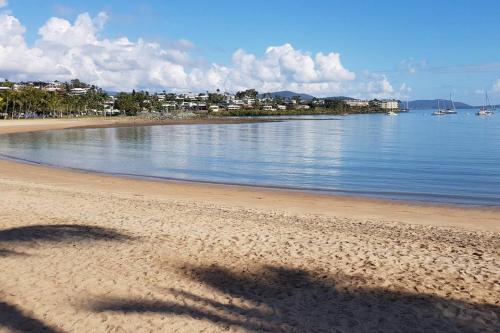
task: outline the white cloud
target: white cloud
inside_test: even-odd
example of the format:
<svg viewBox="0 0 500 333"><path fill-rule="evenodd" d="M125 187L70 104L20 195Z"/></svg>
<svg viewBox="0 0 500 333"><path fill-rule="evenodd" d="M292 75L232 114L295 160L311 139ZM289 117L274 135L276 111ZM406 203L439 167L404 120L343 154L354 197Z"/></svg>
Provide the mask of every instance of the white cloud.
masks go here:
<svg viewBox="0 0 500 333"><path fill-rule="evenodd" d="M389 81L386 75L382 74L372 73L368 72L364 72L362 79L353 90L357 90L359 95L364 96L370 98L389 98L396 97L396 92L392 85Z"/></svg>
<svg viewBox="0 0 500 333"><path fill-rule="evenodd" d="M4 7L8 5L8 1L6 0L0 0L0 8Z"/></svg>
<svg viewBox="0 0 500 333"><path fill-rule="evenodd" d="M55 17L50 18L38 31L39 37L32 46L27 45L24 36L26 30L16 17L4 12L0 16L0 74L13 80L39 79L46 80L67 80L75 78L112 90L151 89L181 91L191 90L195 91L220 89L230 91L254 88L262 92L281 90L290 90L324 96L347 94L363 97L391 97L398 94L385 75L365 73L360 77L343 66L338 53L321 53L313 54L295 48L289 44L268 47L263 55L258 56L239 49L234 52L231 63L227 65L209 64L204 61L194 61L189 52L197 47L192 42L182 39L165 47L157 43L143 40L132 41L125 37L110 39L99 36L109 16L102 12L93 18L87 13L80 14L74 22Z"/></svg>
<svg viewBox="0 0 500 333"><path fill-rule="evenodd" d="M493 87L492 89L494 93L500 93L500 79L497 79L495 83L494 82Z"/></svg>
<svg viewBox="0 0 500 333"><path fill-rule="evenodd" d="M409 58L401 61L399 65L399 69L413 75L417 73L418 71L423 70L427 67L427 62L424 60L416 60L413 58Z"/></svg>

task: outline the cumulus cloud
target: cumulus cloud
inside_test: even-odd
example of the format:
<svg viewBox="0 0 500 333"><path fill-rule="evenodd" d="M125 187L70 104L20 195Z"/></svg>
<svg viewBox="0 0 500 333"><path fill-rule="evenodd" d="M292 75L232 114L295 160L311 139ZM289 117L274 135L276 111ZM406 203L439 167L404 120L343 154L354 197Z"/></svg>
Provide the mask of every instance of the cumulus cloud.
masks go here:
<svg viewBox="0 0 500 333"><path fill-rule="evenodd" d="M363 79L357 84L357 89L359 93L370 98L385 98L394 97L396 92L394 88L390 82L385 74L372 73L368 72L363 72Z"/></svg>
<svg viewBox="0 0 500 333"><path fill-rule="evenodd" d="M495 83L494 81L493 87L492 89L494 93L500 93L500 79L497 79Z"/></svg>
<svg viewBox="0 0 500 333"><path fill-rule="evenodd" d="M294 48L291 44L268 47L263 55L258 56L241 49L235 51L229 64L225 65L194 61L189 53L197 47L191 42L183 39L166 46L140 39L132 41L125 37L110 39L99 36L109 18L103 11L93 18L87 13L80 14L74 22L56 17L50 18L38 31L39 37L33 45L27 45L24 36L26 29L17 18L7 13L0 14L0 75L15 80L39 79L44 80L66 80L77 78L108 89L118 90L147 89L181 91L191 90L195 91L221 89L232 92L255 87L260 91L291 90L323 96L352 93L366 94L370 97L390 97L398 93L385 75L365 74L360 77L342 65L339 53L311 53Z"/></svg>

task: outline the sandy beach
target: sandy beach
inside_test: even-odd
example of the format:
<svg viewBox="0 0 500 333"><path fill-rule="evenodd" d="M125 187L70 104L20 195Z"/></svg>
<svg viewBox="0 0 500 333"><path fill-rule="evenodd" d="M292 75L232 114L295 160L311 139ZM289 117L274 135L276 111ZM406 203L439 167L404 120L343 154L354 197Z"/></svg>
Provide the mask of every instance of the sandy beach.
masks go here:
<svg viewBox="0 0 500 333"><path fill-rule="evenodd" d="M180 182L157 182L66 170L0 160L0 332L293 332L497 332L500 325L500 208L477 208L423 205L250 187ZM30 120L0 121L0 133L81 127L138 125L122 120L80 119L76 120Z"/></svg>

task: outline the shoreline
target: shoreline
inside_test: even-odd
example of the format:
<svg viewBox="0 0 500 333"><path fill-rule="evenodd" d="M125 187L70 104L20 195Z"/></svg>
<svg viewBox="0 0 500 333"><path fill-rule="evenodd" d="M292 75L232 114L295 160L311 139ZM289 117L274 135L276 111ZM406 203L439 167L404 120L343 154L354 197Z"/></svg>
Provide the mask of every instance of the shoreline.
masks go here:
<svg viewBox="0 0 500 333"><path fill-rule="evenodd" d="M224 182L206 180L186 179L170 177L152 176L136 174L111 172L78 168L74 167L68 167L51 164L5 155L0 153L0 160L34 166L38 166L78 173L122 178L132 180L139 180L151 182L162 182L166 184L173 183L184 184L207 185L227 187L238 187L259 190L274 190L278 191L299 193L336 198L354 199L410 205L428 207L443 207L469 209L478 209L497 210L500 215L500 206L493 204L469 204L441 201L432 202L425 200L385 198L380 196L388 193L370 192L372 193L341 190L334 190L310 188L291 187L275 185L266 185ZM414 195L411 193L399 193L400 195L407 196ZM95 127L84 127L87 128L97 128Z"/></svg>
<svg viewBox="0 0 500 333"><path fill-rule="evenodd" d="M160 120L149 120L140 118L128 117L110 117L106 118L98 117L90 117L86 118L68 118L46 119L18 119L0 120L0 135L5 134L11 134L23 132L31 132L51 130L68 129L115 128L124 127L151 126L184 125L225 124L264 123L267 122L278 122L286 120L274 119L239 118L235 117L231 118L204 118L182 119Z"/></svg>
<svg viewBox="0 0 500 333"><path fill-rule="evenodd" d="M20 169L27 174L39 174L61 181L65 178L74 179L88 178L92 183L115 177L115 184L120 181L134 187L157 187L156 191L161 193L170 188L178 193L188 190L189 196L178 194L184 200L207 200L207 195L218 199L209 201L215 204L225 204L224 198L228 200L229 194L237 194L237 198L231 198L230 202L239 206L270 210L281 210L296 213L316 214L333 217L369 218L399 221L400 222L441 226L456 226L474 230L500 231L500 207L481 205L466 205L442 203L434 203L406 200L396 200L372 197L359 194L340 194L315 190L280 187L224 183L205 181L160 178L134 175L125 175L47 165L31 161L25 161L7 156L0 160L0 173L11 176L9 170ZM199 119L164 121L150 121L122 118L110 120L109 119L81 119L9 120L10 124L0 122L0 134L27 132L62 129L90 128L105 128L139 126L205 124L227 124L264 122L276 120L254 119ZM293 203L292 207L280 203L287 202ZM430 215L434 215L433 221L428 220ZM37 181L34 177L29 181ZM384 211L391 208L392 212ZM259 198L257 202L253 199Z"/></svg>

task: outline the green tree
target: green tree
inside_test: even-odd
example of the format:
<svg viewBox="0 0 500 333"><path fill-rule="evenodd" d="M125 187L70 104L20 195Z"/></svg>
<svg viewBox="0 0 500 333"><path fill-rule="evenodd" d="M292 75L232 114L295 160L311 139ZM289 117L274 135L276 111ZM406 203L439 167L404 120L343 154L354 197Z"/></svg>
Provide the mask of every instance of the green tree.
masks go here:
<svg viewBox="0 0 500 333"><path fill-rule="evenodd" d="M258 92L254 89L249 89L242 91L238 91L235 96L239 99L246 98L256 98L258 94Z"/></svg>
<svg viewBox="0 0 500 333"><path fill-rule="evenodd" d="M135 91L131 94L130 94L122 92L117 95L115 99L115 108L125 112L126 115L137 115L137 113L141 110L141 106L139 104L136 99L136 95Z"/></svg>

